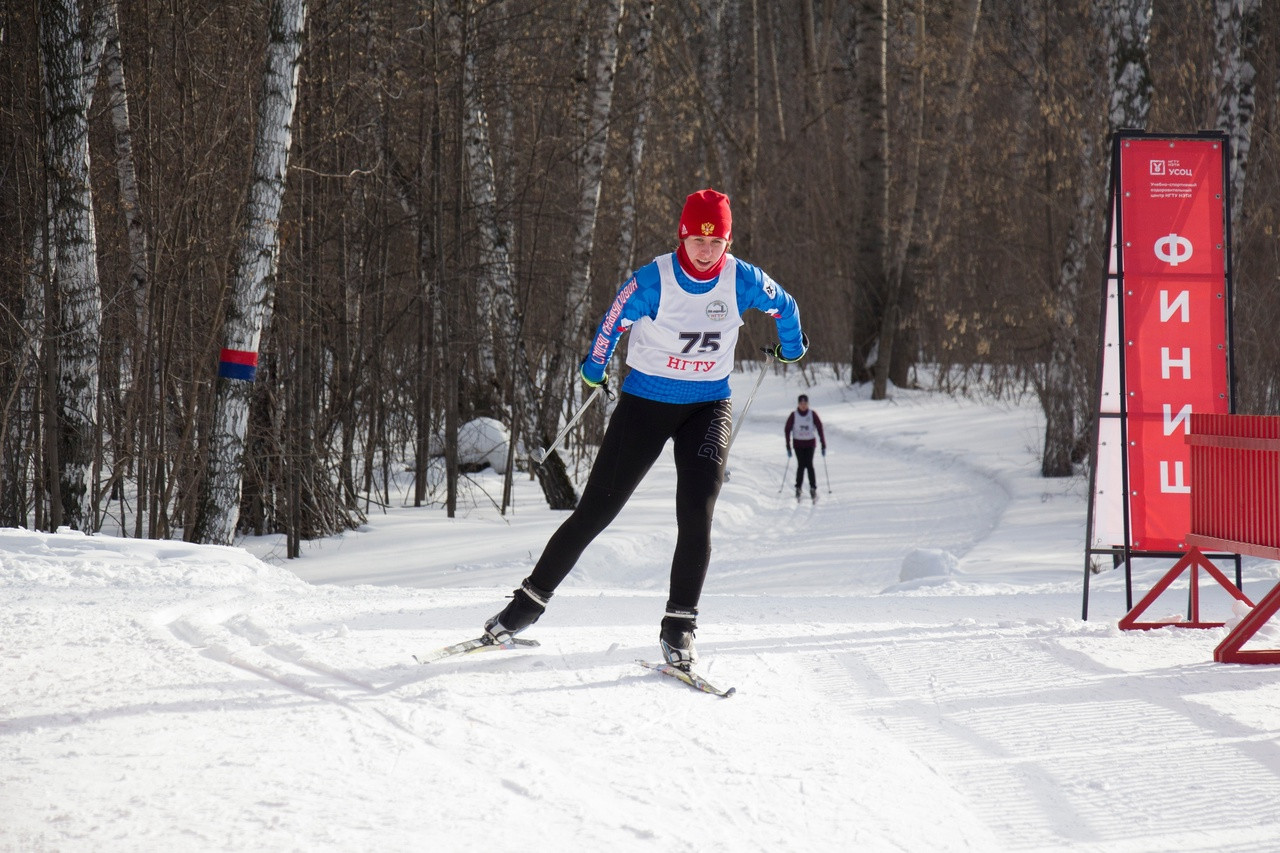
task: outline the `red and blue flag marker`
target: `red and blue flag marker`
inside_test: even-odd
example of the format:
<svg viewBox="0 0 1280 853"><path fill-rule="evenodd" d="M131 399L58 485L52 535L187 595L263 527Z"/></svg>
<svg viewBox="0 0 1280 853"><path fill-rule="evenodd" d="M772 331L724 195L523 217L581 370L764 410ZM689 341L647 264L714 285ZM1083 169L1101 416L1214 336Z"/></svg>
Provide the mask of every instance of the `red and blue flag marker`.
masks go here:
<svg viewBox="0 0 1280 853"><path fill-rule="evenodd" d="M258 352L225 349L221 350L218 376L222 378L251 381L255 379L258 361Z"/></svg>

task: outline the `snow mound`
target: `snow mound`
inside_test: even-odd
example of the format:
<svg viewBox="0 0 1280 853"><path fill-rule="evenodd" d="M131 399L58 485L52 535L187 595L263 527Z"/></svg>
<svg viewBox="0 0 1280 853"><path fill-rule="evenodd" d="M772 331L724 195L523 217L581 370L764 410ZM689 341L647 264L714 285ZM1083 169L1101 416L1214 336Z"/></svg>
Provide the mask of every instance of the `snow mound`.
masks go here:
<svg viewBox="0 0 1280 853"><path fill-rule="evenodd" d="M898 592L942 585L952 582L959 573L959 559L946 550L917 548L910 551L903 557L899 572L899 582L881 592Z"/></svg>
<svg viewBox="0 0 1280 853"><path fill-rule="evenodd" d="M467 464L487 463L497 474L505 474L510 436L504 425L498 420L485 417L470 421L459 428L459 450L460 462Z"/></svg>
<svg viewBox="0 0 1280 853"><path fill-rule="evenodd" d="M903 559L899 575L900 582L907 582L932 578L944 578L958 573L959 561L955 556L945 550L933 549L913 549Z"/></svg>
<svg viewBox="0 0 1280 853"><path fill-rule="evenodd" d="M464 466L473 466L481 468L487 465L499 474L505 474L510 440L509 432L502 422L492 418L482 417L467 422L458 428L459 463ZM430 452L432 456L441 456L444 452L443 437L433 436L431 441Z"/></svg>
<svg viewBox="0 0 1280 853"><path fill-rule="evenodd" d="M89 536L71 529L61 529L56 533L0 528L0 588L28 585L56 588L79 587L105 588L164 587L216 588L258 583L287 586L306 586L288 570L271 566L241 548L200 545L176 541L132 539L100 535Z"/></svg>

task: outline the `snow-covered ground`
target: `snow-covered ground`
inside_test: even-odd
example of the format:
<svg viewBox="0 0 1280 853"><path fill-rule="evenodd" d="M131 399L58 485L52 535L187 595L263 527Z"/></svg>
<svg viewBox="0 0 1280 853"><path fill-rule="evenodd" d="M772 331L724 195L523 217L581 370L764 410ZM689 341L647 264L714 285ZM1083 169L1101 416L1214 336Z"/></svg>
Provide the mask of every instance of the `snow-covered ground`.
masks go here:
<svg viewBox="0 0 1280 853"><path fill-rule="evenodd" d="M501 490L496 474L477 475L459 518L400 506L343 537L309 545L302 560L282 561L279 539L247 540L242 548L0 530L0 848L6 851L353 850L408 851L1280 850L1280 668L1213 664L1222 629L1119 632L1124 608L1122 572L1095 575L1089 622L1081 621L1085 482L1037 477L1041 422L1036 404L978 403L901 390L886 403L832 380L805 387L797 374L768 377L733 450L698 637L705 675L738 693L726 700L695 692L633 663L653 657L674 533L670 455L657 466L618 521L589 550L531 635L542 647L417 666L411 655L474 635L524 575L562 515L541 508L536 483L518 481L515 512L502 519L488 498ZM781 424L802 389L825 421L830 447L816 505L792 499ZM1257 601L1280 577L1276 563L1245 560L1246 593ZM1205 619L1229 616L1226 597L1201 586ZM1169 566L1161 563L1134 572L1139 595ZM1186 595L1182 583L1154 613L1178 612ZM756 377L735 377L741 401Z"/></svg>

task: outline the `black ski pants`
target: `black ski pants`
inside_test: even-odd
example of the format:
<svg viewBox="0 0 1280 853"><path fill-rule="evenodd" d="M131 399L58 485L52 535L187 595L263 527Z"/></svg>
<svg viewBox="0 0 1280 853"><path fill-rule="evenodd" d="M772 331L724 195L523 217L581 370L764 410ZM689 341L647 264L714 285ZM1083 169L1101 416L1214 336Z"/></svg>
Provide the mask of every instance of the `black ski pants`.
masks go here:
<svg viewBox="0 0 1280 853"><path fill-rule="evenodd" d="M677 474L676 497L677 540L671 566L668 608L696 610L709 565L711 528L714 507L723 483L728 443L732 427L731 400L683 404L664 403L623 393L611 418L578 506L553 534L528 579L535 587L552 593L573 568L586 546L613 521L663 450L668 439L673 439Z"/></svg>
<svg viewBox="0 0 1280 853"><path fill-rule="evenodd" d="M808 472L810 486L811 490L817 488L816 474L813 462L816 447L794 444L794 451L797 464L796 485L797 490L801 489L806 471Z"/></svg>

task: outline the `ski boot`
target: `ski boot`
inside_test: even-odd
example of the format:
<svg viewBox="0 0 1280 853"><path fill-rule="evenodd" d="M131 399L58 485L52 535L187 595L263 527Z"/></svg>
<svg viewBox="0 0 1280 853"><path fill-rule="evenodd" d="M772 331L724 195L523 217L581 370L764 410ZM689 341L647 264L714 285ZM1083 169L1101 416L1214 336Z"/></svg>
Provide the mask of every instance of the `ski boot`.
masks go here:
<svg viewBox="0 0 1280 853"><path fill-rule="evenodd" d="M495 644L507 643L512 637L537 621L543 613L552 594L541 590L534 586L526 578L519 589L515 590L511 601L501 612L484 623L485 635Z"/></svg>
<svg viewBox="0 0 1280 853"><path fill-rule="evenodd" d="M691 669L698 657L693 642L696 626L697 610L669 607L661 623L660 644L665 660L673 666L687 672Z"/></svg>

